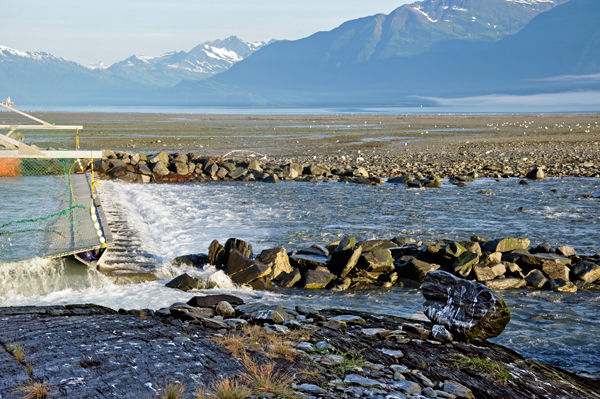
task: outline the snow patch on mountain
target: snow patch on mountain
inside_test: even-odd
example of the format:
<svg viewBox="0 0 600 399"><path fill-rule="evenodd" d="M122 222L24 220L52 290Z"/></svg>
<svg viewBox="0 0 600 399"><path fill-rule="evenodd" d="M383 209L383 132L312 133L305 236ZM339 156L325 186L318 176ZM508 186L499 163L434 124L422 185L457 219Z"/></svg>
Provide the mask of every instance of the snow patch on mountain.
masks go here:
<svg viewBox="0 0 600 399"><path fill-rule="evenodd" d="M439 21L437 20L433 20L427 13L422 10L420 6L415 6L417 7L413 7L413 11L414 10L425 16L430 22L435 23Z"/></svg>
<svg viewBox="0 0 600 399"><path fill-rule="evenodd" d="M31 52L27 51L27 52L10 48L4 46L0 46L0 57L10 58L17 57L24 58L41 61L53 59L55 60L59 60L63 61L63 59L52 55L47 53L39 52Z"/></svg>

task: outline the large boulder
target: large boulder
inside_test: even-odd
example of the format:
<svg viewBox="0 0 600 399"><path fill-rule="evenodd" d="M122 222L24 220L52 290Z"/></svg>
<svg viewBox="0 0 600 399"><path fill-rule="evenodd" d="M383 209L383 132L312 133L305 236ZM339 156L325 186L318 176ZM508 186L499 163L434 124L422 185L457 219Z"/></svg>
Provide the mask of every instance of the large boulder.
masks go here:
<svg viewBox="0 0 600 399"><path fill-rule="evenodd" d="M200 268L208 263L208 255L204 254L192 254L180 256L172 260L171 263L174 265L181 265L192 266Z"/></svg>
<svg viewBox="0 0 600 399"><path fill-rule="evenodd" d="M405 278L416 281L422 283L428 273L439 269L440 265L428 263L412 258L402 265L398 265L397 271L399 276Z"/></svg>
<svg viewBox="0 0 600 399"><path fill-rule="evenodd" d="M215 266L220 269L224 264L224 259L225 251L223 246L216 240L213 240L209 246L208 263Z"/></svg>
<svg viewBox="0 0 600 399"><path fill-rule="evenodd" d="M203 280L194 278L190 276L186 273L185 273L175 278L166 284L166 287L172 288L179 289L183 291L187 291L197 289L203 289L205 284Z"/></svg>
<svg viewBox="0 0 600 399"><path fill-rule="evenodd" d="M290 264L289 258L285 248L276 248L264 250L257 256L256 260L272 268L272 273L271 278L275 279L282 273L291 273L293 269Z"/></svg>
<svg viewBox="0 0 600 399"><path fill-rule="evenodd" d="M238 284L246 284L262 278L270 276L271 272L271 267L243 256L238 250L233 249L229 255L228 262L225 270L227 275L232 279L232 281Z"/></svg>
<svg viewBox="0 0 600 399"><path fill-rule="evenodd" d="M477 340L483 340L500 335L511 319L510 311L503 299L490 289L479 283L462 279L441 270L429 272L425 277L422 287L425 299L424 310L426 315L432 322L442 325L451 332L456 339Z"/></svg>
<svg viewBox="0 0 600 399"><path fill-rule="evenodd" d="M517 238L505 238L501 239L497 239L493 240L480 244L483 251L492 252L509 252L514 250L527 249L530 244L530 240L526 238L521 239Z"/></svg>
<svg viewBox="0 0 600 399"><path fill-rule="evenodd" d="M223 264L227 266L228 262L229 256L232 250L236 250L241 253L244 257L251 258L253 257L253 250L251 245L244 241L236 238L231 238L226 241L224 247Z"/></svg>
<svg viewBox="0 0 600 399"><path fill-rule="evenodd" d="M581 262L572 268L571 272L575 277L588 283L593 283L600 280L600 265L589 262Z"/></svg>
<svg viewBox="0 0 600 399"><path fill-rule="evenodd" d="M328 269L322 267L315 270L308 270L304 277L304 289L324 289L336 276L328 271Z"/></svg>
<svg viewBox="0 0 600 399"><path fill-rule="evenodd" d="M329 270L333 273L340 276L340 277L345 278L356 266L362 254L362 247L358 246L355 250L349 250L350 254L348 258L337 255L336 258L332 257L333 263L330 259L328 266ZM334 252L338 254L341 252Z"/></svg>
<svg viewBox="0 0 600 399"><path fill-rule="evenodd" d="M379 273L386 273L394 271L394 260L389 249L382 248L372 251L363 253L359 260L359 268L370 272Z"/></svg>

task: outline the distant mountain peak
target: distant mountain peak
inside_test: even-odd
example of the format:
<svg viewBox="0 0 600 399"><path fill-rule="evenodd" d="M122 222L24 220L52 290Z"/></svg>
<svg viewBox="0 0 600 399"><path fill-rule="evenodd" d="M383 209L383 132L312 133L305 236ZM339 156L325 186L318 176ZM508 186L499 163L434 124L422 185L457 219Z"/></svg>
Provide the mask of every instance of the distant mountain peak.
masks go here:
<svg viewBox="0 0 600 399"><path fill-rule="evenodd" d="M4 46L0 46L0 57L8 58L12 58L17 57L30 59L35 60L39 60L39 61L51 59L58 60L63 60L63 59L47 53L39 52L24 51L18 50Z"/></svg>

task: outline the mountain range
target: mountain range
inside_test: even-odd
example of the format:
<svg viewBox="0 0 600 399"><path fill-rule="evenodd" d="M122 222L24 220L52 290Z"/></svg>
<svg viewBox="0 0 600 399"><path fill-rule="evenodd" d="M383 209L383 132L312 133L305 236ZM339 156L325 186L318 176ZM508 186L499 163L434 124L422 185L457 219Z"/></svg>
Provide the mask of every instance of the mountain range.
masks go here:
<svg viewBox="0 0 600 399"><path fill-rule="evenodd" d="M600 79L586 77L600 72L600 0L426 0L399 7L388 15L380 14L347 22L328 32L319 32L301 40L264 43L246 43L234 37L219 41L204 43L187 52L176 52L157 57L133 56L106 69L90 69L47 54L21 52L0 47L0 92L30 104L52 100L70 104L197 105L266 105L270 106L422 104L427 98L469 96L491 94L521 94L600 89Z"/></svg>

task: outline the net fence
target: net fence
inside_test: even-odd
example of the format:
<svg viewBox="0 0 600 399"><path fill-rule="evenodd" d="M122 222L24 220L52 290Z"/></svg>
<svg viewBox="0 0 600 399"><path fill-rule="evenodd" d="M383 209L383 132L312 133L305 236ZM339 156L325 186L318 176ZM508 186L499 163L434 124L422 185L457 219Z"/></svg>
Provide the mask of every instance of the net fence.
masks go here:
<svg viewBox="0 0 600 399"><path fill-rule="evenodd" d="M73 159L45 158L3 158L0 150L0 262L12 262L37 257L54 257L85 250L101 248L105 244L104 230L91 197L93 183L91 174L85 171L89 165L89 161Z"/></svg>

